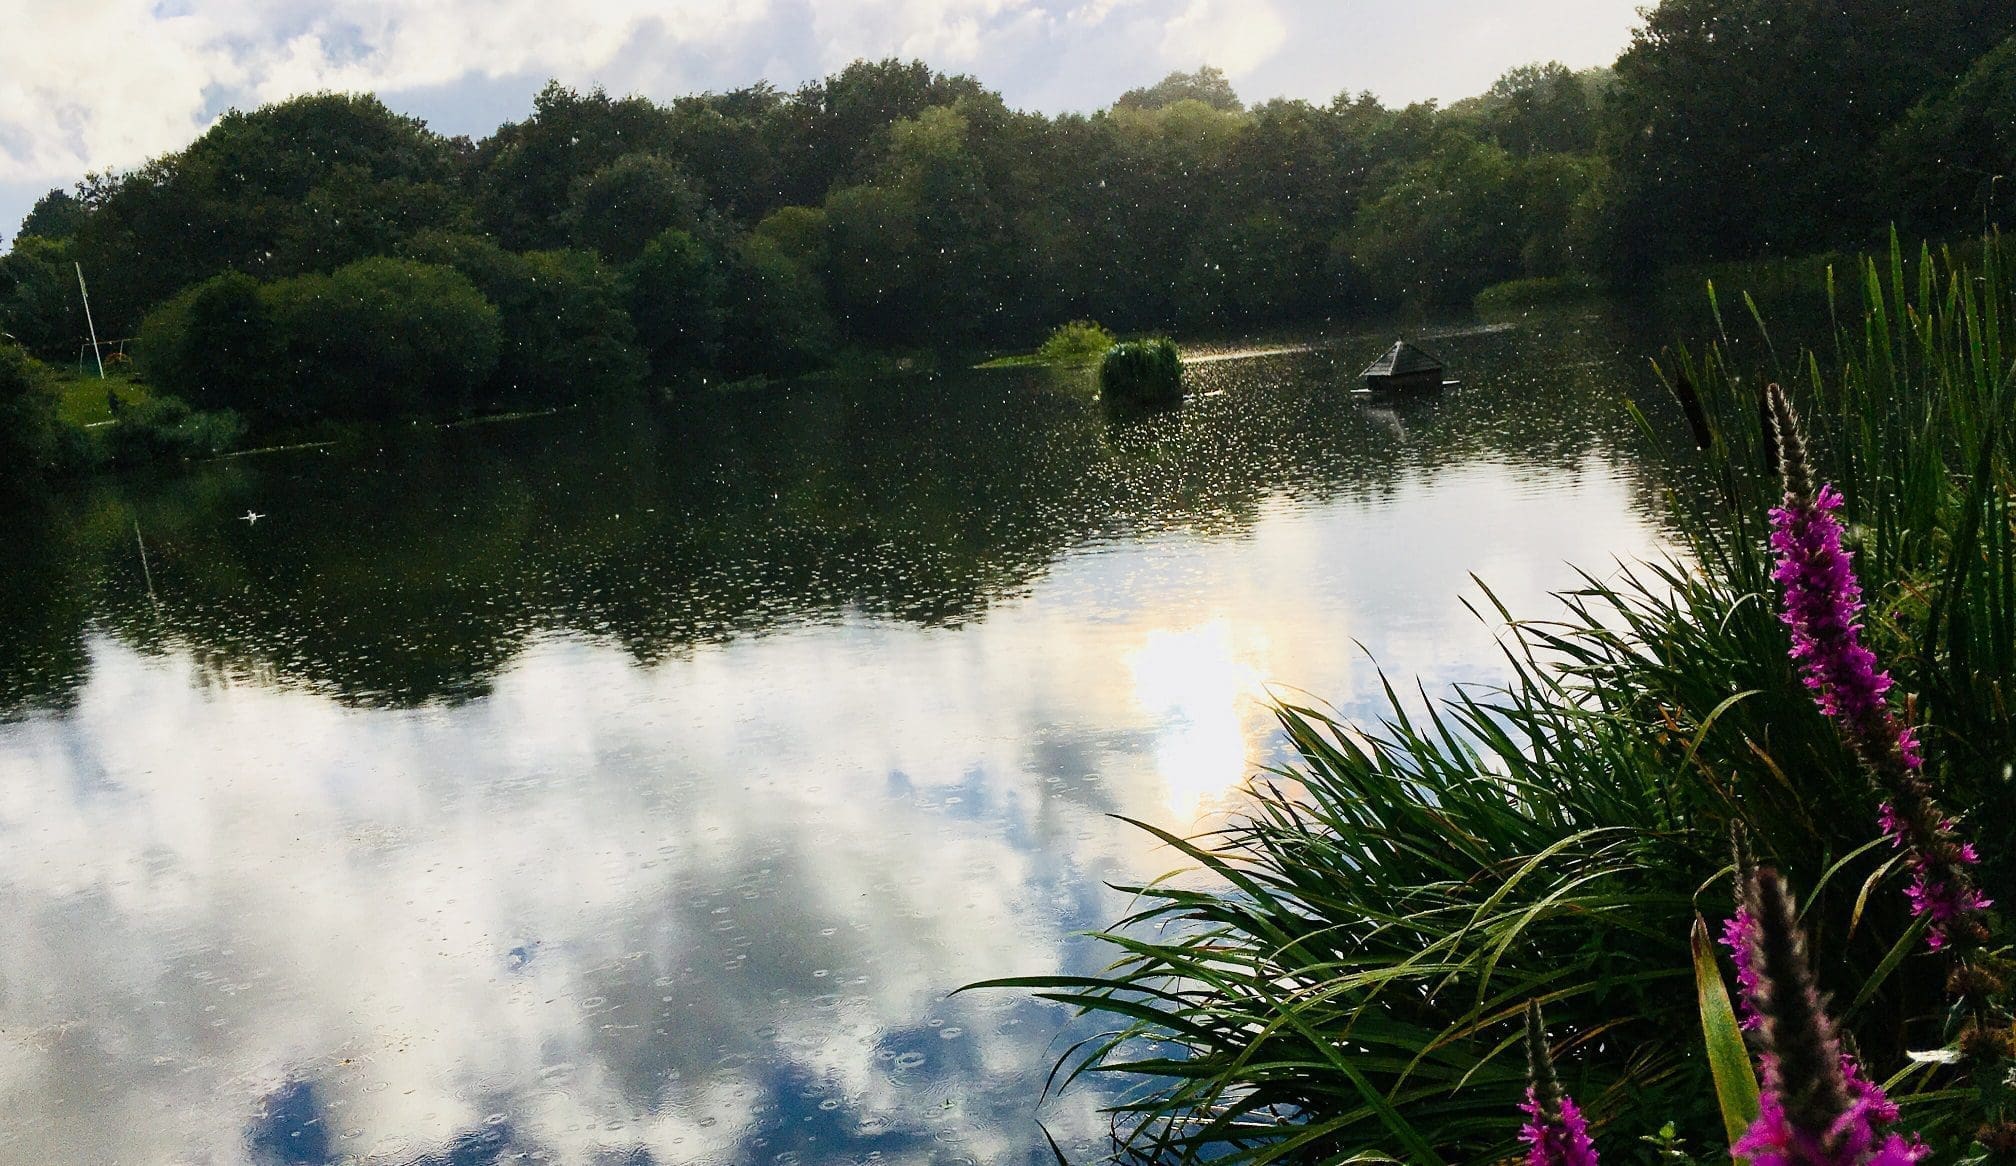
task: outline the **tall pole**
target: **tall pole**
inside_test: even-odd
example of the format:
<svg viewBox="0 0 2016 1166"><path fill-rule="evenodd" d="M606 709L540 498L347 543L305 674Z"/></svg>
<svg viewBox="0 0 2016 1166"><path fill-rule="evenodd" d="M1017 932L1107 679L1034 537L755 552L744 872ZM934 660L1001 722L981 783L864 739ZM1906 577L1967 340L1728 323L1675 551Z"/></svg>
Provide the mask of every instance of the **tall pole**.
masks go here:
<svg viewBox="0 0 2016 1166"><path fill-rule="evenodd" d="M88 294L80 261L75 266L86 316L94 355L101 380L105 379L102 355L95 332L95 327L88 304Z"/></svg>

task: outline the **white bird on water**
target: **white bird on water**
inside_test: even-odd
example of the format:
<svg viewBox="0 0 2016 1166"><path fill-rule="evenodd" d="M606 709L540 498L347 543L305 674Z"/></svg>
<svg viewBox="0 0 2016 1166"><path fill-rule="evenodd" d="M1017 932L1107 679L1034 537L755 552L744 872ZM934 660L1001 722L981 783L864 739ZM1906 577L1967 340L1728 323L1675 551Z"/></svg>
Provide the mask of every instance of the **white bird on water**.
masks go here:
<svg viewBox="0 0 2016 1166"><path fill-rule="evenodd" d="M251 525L254 524L261 518L266 516L263 514L249 509L240 519Z"/></svg>

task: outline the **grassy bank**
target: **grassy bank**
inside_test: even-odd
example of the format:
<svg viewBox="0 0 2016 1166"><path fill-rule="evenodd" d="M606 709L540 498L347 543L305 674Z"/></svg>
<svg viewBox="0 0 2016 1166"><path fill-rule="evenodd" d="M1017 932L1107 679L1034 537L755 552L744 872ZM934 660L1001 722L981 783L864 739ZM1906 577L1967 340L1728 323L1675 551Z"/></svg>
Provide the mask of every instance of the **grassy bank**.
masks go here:
<svg viewBox="0 0 2016 1166"><path fill-rule="evenodd" d="M1485 1162L1513 1156L1525 1079L1519 1020L1529 999L1546 1005L1562 1078L1622 1161L1670 1121L1695 1161L1729 1160L1724 1127L1702 1049L1688 939L1697 912L1712 922L1731 914L1727 830L1745 823L1760 854L1800 887L1822 982L1864 1062L1943 1161L1960 1161L1993 1098L1973 1086L1945 989L1950 961L1918 943L1904 889L1909 873L1876 828L1877 799L1849 748L1800 683L1779 618L1764 520L1781 495L1759 420L1760 383L1717 342L1665 363L1700 441L1672 498L1688 562L1592 574L1542 620L1482 605L1483 615L1508 627L1513 680L1501 689L1461 692L1410 716L1396 690L1383 724L1342 725L1311 706L1282 706L1277 715L1295 756L1224 831L1167 842L1210 879L1174 878L1135 888L1141 909L1105 933L1118 955L1104 975L1002 981L1111 1019L1111 1034L1067 1053L1060 1083L1089 1072L1134 1083L1114 1116L1124 1155L1140 1161ZM1868 602L1866 633L1924 738L1943 801L1965 823L2000 824L2014 806L2005 768L2016 747L2007 701L2016 666L2016 462L2009 439L2011 303L2000 265L1897 256L1838 268L1836 297L1865 303L1818 352L1784 352L1776 370L1810 421L1820 479L1837 483ZM1990 852L1980 875L1991 895L2009 900L2008 859Z"/></svg>

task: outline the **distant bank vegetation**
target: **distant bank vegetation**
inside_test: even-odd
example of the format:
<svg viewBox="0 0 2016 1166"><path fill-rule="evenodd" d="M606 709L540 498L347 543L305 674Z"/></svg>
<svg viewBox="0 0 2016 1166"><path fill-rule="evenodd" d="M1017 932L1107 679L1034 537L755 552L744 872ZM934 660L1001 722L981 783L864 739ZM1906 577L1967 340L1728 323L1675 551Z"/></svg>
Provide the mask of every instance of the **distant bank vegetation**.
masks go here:
<svg viewBox="0 0 2016 1166"><path fill-rule="evenodd" d="M187 148L123 173L93 174L40 200L0 264L0 328L44 360L76 363L85 333L73 263L90 277L100 336L135 337L143 375L199 412L232 409L254 432L306 418L375 417L556 405L645 386L793 375L855 350L1033 344L1059 321L1095 318L1122 334L1243 328L1382 313L1402 305L1467 305L1487 286L1518 280L1507 301L1593 286L1632 291L1676 264L1746 260L1877 244L1893 219L1908 234L1948 238L1999 220L2009 200L1993 176L2016 172L2016 9L1998 0L1879 6L1852 19L1791 0L1664 0L1611 70L1526 65L1469 101L1390 108L1368 94L1246 106L1216 69L1174 74L1090 115L1017 112L975 79L898 61L860 62L790 93L765 84L659 102L548 85L528 116L479 141L445 137L367 95L322 93L226 115Z"/></svg>

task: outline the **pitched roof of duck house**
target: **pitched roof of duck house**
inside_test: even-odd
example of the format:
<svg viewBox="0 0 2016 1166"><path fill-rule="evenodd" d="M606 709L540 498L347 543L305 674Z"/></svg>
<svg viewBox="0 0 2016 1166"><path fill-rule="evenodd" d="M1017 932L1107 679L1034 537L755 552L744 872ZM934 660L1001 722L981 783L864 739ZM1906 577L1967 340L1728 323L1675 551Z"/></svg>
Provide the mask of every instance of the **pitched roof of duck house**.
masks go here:
<svg viewBox="0 0 2016 1166"><path fill-rule="evenodd" d="M1368 378L1403 377L1441 373L1444 367L1440 360L1419 348L1405 341L1397 341L1385 354L1365 369L1361 376Z"/></svg>

